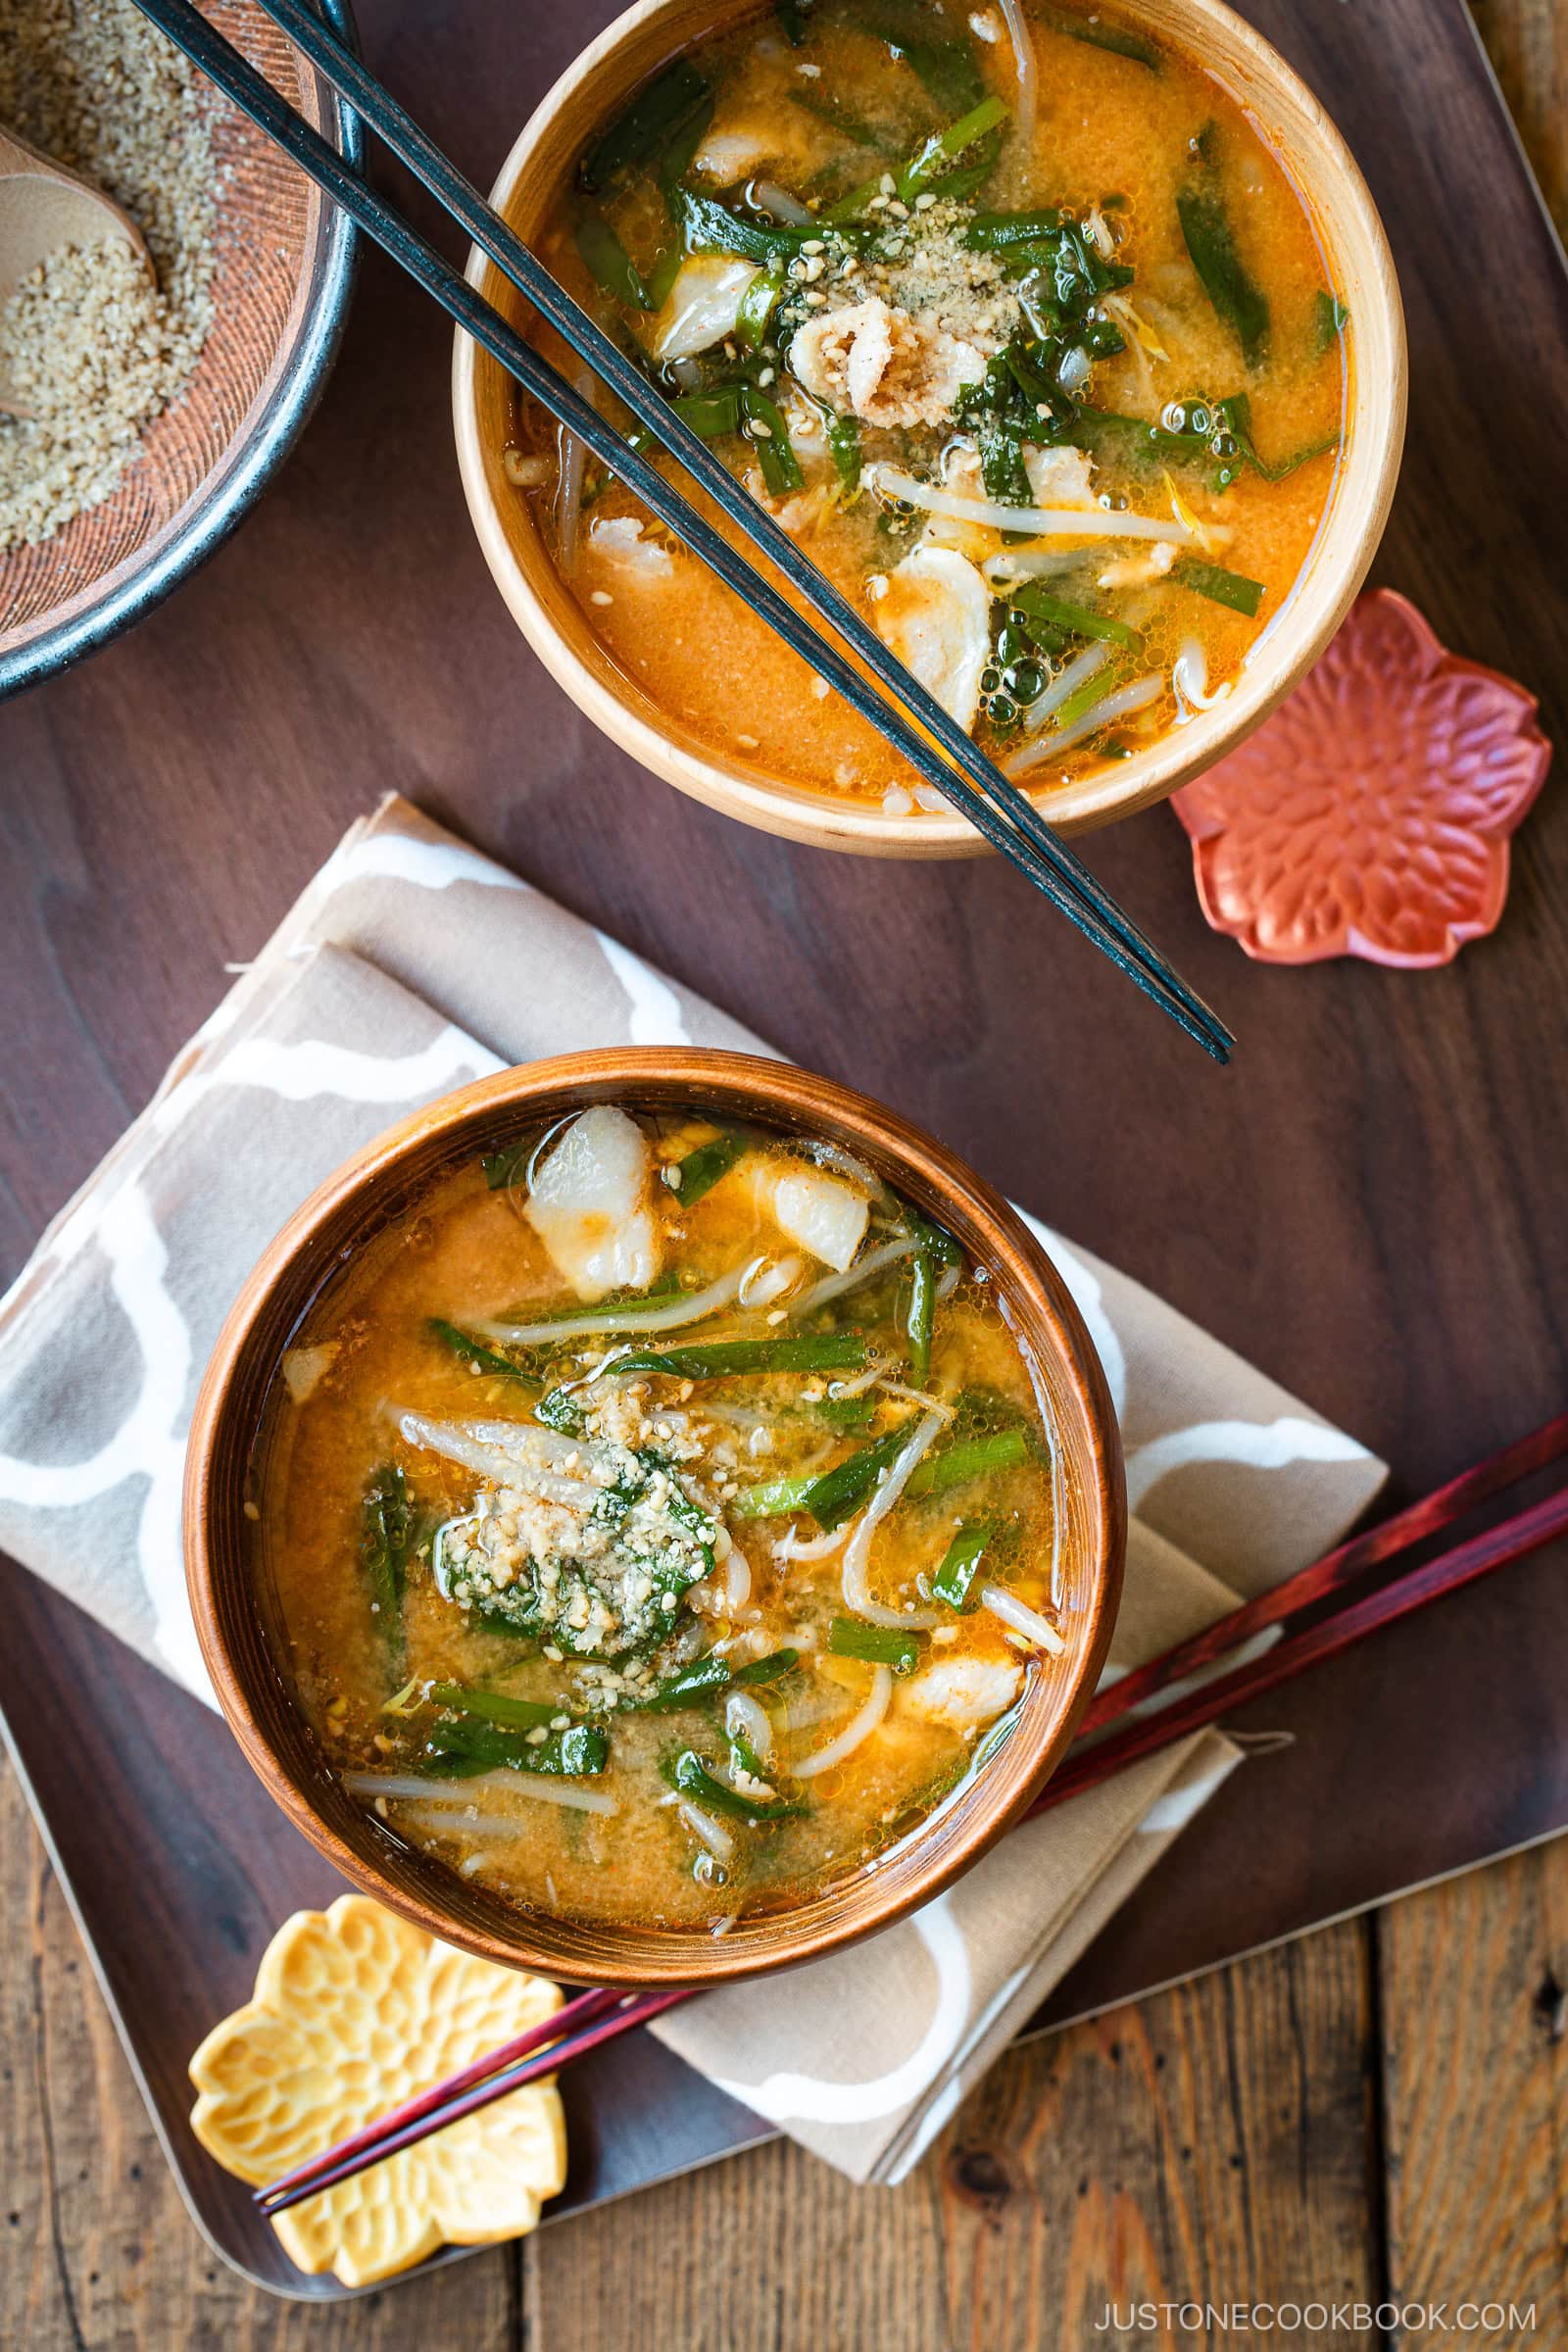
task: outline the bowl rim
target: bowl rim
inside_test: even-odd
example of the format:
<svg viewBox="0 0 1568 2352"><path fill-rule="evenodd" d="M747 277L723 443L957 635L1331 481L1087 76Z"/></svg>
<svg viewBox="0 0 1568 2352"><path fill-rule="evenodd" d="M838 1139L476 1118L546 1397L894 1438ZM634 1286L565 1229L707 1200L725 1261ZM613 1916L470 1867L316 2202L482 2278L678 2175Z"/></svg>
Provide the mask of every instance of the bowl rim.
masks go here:
<svg viewBox="0 0 1568 2352"><path fill-rule="evenodd" d="M804 1907L836 1915L792 1935L786 1913L774 1947L759 1955L740 1938L626 1931L621 1923L591 1922L589 1933L624 1946L613 1980L638 1984L711 1983L756 1977L836 1950L892 1923L941 1893L1019 1818L1063 1756L1103 1667L1119 1605L1126 1540L1126 1501L1119 1429L1102 1366L1061 1273L1020 1214L951 1150L876 1101L784 1061L713 1049L624 1048L563 1055L502 1071L438 1099L363 1148L318 1186L263 1252L228 1314L202 1378L187 1442L183 1496L183 1544L188 1594L202 1653L222 1712L250 1765L286 1817L352 1884L444 1941L488 1960L566 1979L607 1974L552 1947L552 1932L568 1938L582 1925L517 1909L509 1935L454 1917L439 1901L441 1864L417 1862L421 1892L397 1884L369 1856L322 1818L309 1789L338 1787L278 1666L260 1612L232 1569L221 1592L214 1552L225 1539L239 1566L245 1553L233 1517L260 1418L242 1426L236 1390L265 1396L290 1330L345 1239L345 1217L364 1227L379 1199L449 1164L504 1117L567 1115L593 1102L663 1098L710 1104L785 1128L842 1136L912 1194L979 1230L1004 1293L1026 1308L1032 1338L1052 1343L1057 1410L1076 1409L1085 1476L1087 1603L1070 1662L1030 1742L1007 1740L945 1830L936 1860L886 1877L864 1872ZM255 1703L258 1675L237 1660L224 1617L243 1619L274 1702L305 1730L314 1772L296 1779L281 1759ZM344 1798L345 1818L369 1820ZM232 1507L217 1492L227 1478ZM918 1855L918 1831L903 1849Z"/></svg>
<svg viewBox="0 0 1568 2352"><path fill-rule="evenodd" d="M140 566L132 551L104 578L120 582L94 597L72 618L22 637L8 652L0 642L0 700L37 684L100 648L154 609L212 556L248 514L296 441L318 403L340 348L358 265L359 235L347 214L323 194L312 279L298 335L271 390L270 404L245 436L224 453L231 462L207 475L171 525L154 562ZM323 133L357 172L364 167L365 145L362 122L308 62L300 60L320 94ZM329 27L358 54L359 36L351 0L318 0Z"/></svg>
<svg viewBox="0 0 1568 2352"><path fill-rule="evenodd" d="M1222 0L1121 0L1135 18L1159 16L1162 29L1223 78L1223 68L1205 53L1217 40L1242 55L1275 97L1311 127L1323 161L1311 186L1298 186L1321 241L1326 234L1318 184L1333 184L1335 212L1368 253L1369 268L1356 307L1363 315L1348 358L1347 398L1351 424L1323 514L1280 619L1290 615L1306 586L1318 595L1315 615L1302 635L1279 628L1289 661L1272 657L1240 691L1123 763L1112 763L1044 795L1039 804L1062 835L1098 829L1164 800L1259 727L1327 648L1368 572L1392 506L1403 443L1407 403L1407 348L1396 272L1380 214L1348 146L1311 89L1270 43ZM459 469L471 522L496 586L536 657L585 715L649 770L696 800L767 833L870 857L940 858L986 855L989 846L957 812L893 817L876 805L837 798L824 789L765 778L743 760L678 738L657 704L604 654L596 664L567 640L532 572L517 557L502 524L478 418L478 349L460 327L453 338L452 398ZM622 45L682 0L634 0L558 77L521 128L489 193L491 207L507 219L535 149ZM1359 352L1387 343L1386 403L1370 399L1357 430ZM502 275L476 247L470 248L466 274L481 291ZM710 0L715 24L753 12L756 0ZM1232 94L1254 114L1258 99ZM1372 320L1363 316L1368 295L1376 296Z"/></svg>

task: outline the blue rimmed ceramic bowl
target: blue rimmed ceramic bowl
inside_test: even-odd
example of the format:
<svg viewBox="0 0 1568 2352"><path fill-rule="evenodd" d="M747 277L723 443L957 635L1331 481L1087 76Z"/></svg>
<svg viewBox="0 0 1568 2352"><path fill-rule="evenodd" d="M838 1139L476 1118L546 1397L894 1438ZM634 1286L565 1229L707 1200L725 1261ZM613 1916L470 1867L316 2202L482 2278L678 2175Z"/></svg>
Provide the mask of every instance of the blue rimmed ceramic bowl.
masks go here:
<svg viewBox="0 0 1568 2352"><path fill-rule="evenodd" d="M0 556L0 698L52 675L143 616L211 554L246 514L295 442L324 383L340 340L352 284L356 241L351 224L249 122L226 109L214 126L217 194L215 318L193 378L182 397L152 421L114 494L39 545ZM251 0L202 0L217 25L352 163L362 159L360 123ZM324 19L350 41L356 34L348 0L318 0Z"/></svg>

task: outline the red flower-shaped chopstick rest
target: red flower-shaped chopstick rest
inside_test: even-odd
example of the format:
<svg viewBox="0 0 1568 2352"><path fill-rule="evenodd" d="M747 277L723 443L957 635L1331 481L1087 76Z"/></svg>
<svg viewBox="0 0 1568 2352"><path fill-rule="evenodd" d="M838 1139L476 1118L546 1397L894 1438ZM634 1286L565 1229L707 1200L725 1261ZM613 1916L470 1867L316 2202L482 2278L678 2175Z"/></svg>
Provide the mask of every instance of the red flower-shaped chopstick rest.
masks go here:
<svg viewBox="0 0 1568 2352"><path fill-rule="evenodd" d="M1362 595L1319 662L1271 717L1236 751L1173 797L1172 806L1192 840L1197 885L1205 919L1260 961L1303 963L1348 955L1406 969L1441 965L1497 924L1508 891L1510 838L1540 790L1552 754L1536 721L1537 700L1505 675L1447 653L1411 603L1390 590Z"/></svg>

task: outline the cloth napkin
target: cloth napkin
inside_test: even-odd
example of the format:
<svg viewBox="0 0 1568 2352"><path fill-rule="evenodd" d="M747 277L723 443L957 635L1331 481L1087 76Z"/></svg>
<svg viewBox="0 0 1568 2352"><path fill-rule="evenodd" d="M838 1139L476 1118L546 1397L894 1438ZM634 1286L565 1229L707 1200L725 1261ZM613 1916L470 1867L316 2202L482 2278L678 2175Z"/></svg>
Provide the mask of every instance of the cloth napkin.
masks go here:
<svg viewBox="0 0 1568 2352"><path fill-rule="evenodd" d="M185 1599L178 1526L183 1444L201 1369L232 1298L261 1250L311 1189L369 1138L442 1093L505 1065L588 1047L680 1044L767 1052L750 1033L392 797L350 833L167 1074L155 1098L53 1223L0 1307L0 1544L184 1686L211 1701ZM1010 1836L952 1890L868 1943L758 1987L735 1986L678 2010L653 2029L689 2062L857 2180L900 2179L978 2076L1241 1759L1232 1741L1203 1731ZM1122 1672L1329 1548L1382 1485L1383 1464L1140 1286L1040 1226L1103 1359L1125 1438L1132 1525L1125 1599L1107 1673Z"/></svg>

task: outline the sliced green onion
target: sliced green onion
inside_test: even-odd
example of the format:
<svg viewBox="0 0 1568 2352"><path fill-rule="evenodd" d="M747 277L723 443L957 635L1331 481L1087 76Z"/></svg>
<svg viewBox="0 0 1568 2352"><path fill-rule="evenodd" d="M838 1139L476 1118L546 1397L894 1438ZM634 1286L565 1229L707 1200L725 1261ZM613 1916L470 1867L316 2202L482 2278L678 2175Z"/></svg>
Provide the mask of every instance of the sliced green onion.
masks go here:
<svg viewBox="0 0 1568 2352"><path fill-rule="evenodd" d="M661 1685L651 1697L639 1702L639 1711L658 1712L671 1711L697 1704L714 1693L728 1689L733 1678L727 1661L709 1651Z"/></svg>
<svg viewBox="0 0 1568 2352"><path fill-rule="evenodd" d="M815 1482L807 1476L762 1482L742 1491L729 1506L735 1517L750 1519L788 1515L806 1508L808 1498Z"/></svg>
<svg viewBox="0 0 1568 2352"><path fill-rule="evenodd" d="M613 181L651 163L664 148L674 133L710 94L707 79L687 61L682 59L655 78L614 118L582 158L577 175L582 188L597 193Z"/></svg>
<svg viewBox="0 0 1568 2352"><path fill-rule="evenodd" d="M1225 427L1237 442L1244 457L1264 479L1272 483L1281 481L1302 465L1319 456L1338 450L1342 438L1337 431L1303 447L1292 455L1271 465L1263 460L1256 449L1252 436L1250 395L1243 392L1218 403L1218 414Z"/></svg>
<svg viewBox="0 0 1568 2352"><path fill-rule="evenodd" d="M962 243L973 250L1004 251L1009 247L1032 244L1041 239L1054 236L1062 225L1064 217L1057 209L1020 212L989 212L976 215L963 230Z"/></svg>
<svg viewBox="0 0 1568 2352"><path fill-rule="evenodd" d="M934 1596L961 1612L971 1606L970 1592L972 1584L991 1542L993 1530L990 1521L976 1521L959 1527L932 1579L931 1589Z"/></svg>
<svg viewBox="0 0 1568 2352"><path fill-rule="evenodd" d="M902 1677L911 1673L919 1661L921 1645L917 1635L840 1616L833 1619L829 1631L828 1647L829 1653L891 1667L895 1675Z"/></svg>
<svg viewBox="0 0 1568 2352"><path fill-rule="evenodd" d="M825 1531L840 1524L851 1515L875 1485L882 1470L891 1466L908 1438L908 1427L902 1425L868 1446L853 1454L831 1470L807 1483L804 1498L799 1506L811 1514Z"/></svg>
<svg viewBox="0 0 1568 2352"><path fill-rule="evenodd" d="M1055 709L1053 727L1057 734L1071 727L1110 694L1125 678L1125 669L1118 661L1112 661L1096 669Z"/></svg>
<svg viewBox="0 0 1568 2352"><path fill-rule="evenodd" d="M576 225L575 242L580 258L598 284L624 305L644 313L657 308L646 282L610 223L596 210L585 211Z"/></svg>
<svg viewBox="0 0 1568 2352"><path fill-rule="evenodd" d="M986 99L985 85L971 49L965 42L928 42L906 40L895 32L884 36L894 59L908 64L937 107L950 115L976 109Z"/></svg>
<svg viewBox="0 0 1568 2352"><path fill-rule="evenodd" d="M1251 618L1256 616L1264 592L1264 584L1240 574L1190 557L1182 557L1174 564L1169 576L1172 580L1208 599Z"/></svg>
<svg viewBox="0 0 1568 2352"><path fill-rule="evenodd" d="M533 1148L531 1142L525 1142L503 1151L482 1155L480 1163L489 1190L506 1190L524 1173Z"/></svg>

